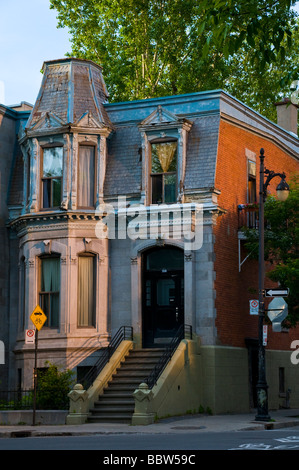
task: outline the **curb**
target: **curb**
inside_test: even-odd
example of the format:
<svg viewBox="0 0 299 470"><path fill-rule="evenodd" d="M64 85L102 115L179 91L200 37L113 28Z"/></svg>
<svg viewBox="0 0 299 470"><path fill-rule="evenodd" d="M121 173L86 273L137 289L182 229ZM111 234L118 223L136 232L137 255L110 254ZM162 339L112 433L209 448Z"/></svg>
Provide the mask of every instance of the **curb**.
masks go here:
<svg viewBox="0 0 299 470"><path fill-rule="evenodd" d="M133 434L140 434L140 431L136 431L100 430L95 430L93 431L89 430L65 431L62 429L61 431L57 430L50 430L41 431L37 429L35 430L29 430L27 429L21 430L17 429L19 430L0 431L0 438L15 438L38 437L69 437L94 435ZM269 430L282 429L282 428L299 426L299 420L297 421L287 421L281 422L277 421L269 422L252 422L253 426L240 428L236 427L236 431L254 431ZM159 430L159 434L164 433L169 431L163 431Z"/></svg>

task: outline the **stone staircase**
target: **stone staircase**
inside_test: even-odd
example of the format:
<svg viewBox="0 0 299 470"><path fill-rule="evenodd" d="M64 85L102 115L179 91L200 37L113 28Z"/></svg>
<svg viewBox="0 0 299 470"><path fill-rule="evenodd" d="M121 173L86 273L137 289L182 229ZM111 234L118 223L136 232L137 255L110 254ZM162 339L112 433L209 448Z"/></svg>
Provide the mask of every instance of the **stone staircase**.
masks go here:
<svg viewBox="0 0 299 470"><path fill-rule="evenodd" d="M94 408L90 410L90 415L87 422L108 422L131 423L132 416L134 412L134 402L133 393L138 387L148 376L160 358L165 349L158 349L141 349L131 350L129 354L113 376L104 392L94 404Z"/></svg>

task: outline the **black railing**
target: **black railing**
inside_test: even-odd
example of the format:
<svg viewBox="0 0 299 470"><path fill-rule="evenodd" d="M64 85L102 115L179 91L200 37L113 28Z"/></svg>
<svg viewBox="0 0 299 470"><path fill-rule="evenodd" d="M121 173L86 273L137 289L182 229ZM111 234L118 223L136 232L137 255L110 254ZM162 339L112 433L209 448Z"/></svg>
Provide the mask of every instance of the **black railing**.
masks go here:
<svg viewBox="0 0 299 470"><path fill-rule="evenodd" d="M91 386L101 371L109 361L111 357L117 348L123 340L133 340L133 328L128 326L122 326L113 337L107 347L103 349L102 353L100 357L87 373L81 381L81 383L86 390Z"/></svg>
<svg viewBox="0 0 299 470"><path fill-rule="evenodd" d="M178 329L176 333L169 344L166 348L165 351L152 371L149 376L145 379L145 383L148 385L149 389L152 389L168 363L171 359L175 351L183 339L192 339L192 325L181 325Z"/></svg>
<svg viewBox="0 0 299 470"><path fill-rule="evenodd" d="M259 220L259 216L258 209L256 208L251 209L246 207L248 205L239 205L238 208L238 229L240 230L243 228L254 229L258 229Z"/></svg>
<svg viewBox="0 0 299 470"><path fill-rule="evenodd" d="M69 407L69 399L66 391L59 388L51 387L47 389L42 388L41 390L37 389L36 402L36 409L41 410L67 410ZM18 389L16 390L0 390L0 410L33 410L33 402L34 390L24 390Z"/></svg>

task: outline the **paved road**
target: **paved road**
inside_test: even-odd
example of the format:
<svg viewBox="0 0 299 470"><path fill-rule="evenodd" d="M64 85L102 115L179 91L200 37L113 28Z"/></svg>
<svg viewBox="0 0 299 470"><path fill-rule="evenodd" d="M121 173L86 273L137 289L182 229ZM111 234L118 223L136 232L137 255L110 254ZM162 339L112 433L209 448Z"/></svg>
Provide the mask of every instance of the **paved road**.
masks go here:
<svg viewBox="0 0 299 470"><path fill-rule="evenodd" d="M124 434L79 436L47 437L24 437L0 439L0 450L96 450L107 451L100 453L102 459L106 455L111 456L110 450L126 451L123 455L130 455L130 450L134 456L134 450L153 451L165 450L170 451L168 455L174 455L176 451L180 451L217 450L299 450L299 431L298 426L281 430L253 431L218 432L194 432L190 433L133 435ZM146 452L143 457L145 460L150 453ZM143 463L154 463L145 461ZM115 455L120 456L119 452Z"/></svg>

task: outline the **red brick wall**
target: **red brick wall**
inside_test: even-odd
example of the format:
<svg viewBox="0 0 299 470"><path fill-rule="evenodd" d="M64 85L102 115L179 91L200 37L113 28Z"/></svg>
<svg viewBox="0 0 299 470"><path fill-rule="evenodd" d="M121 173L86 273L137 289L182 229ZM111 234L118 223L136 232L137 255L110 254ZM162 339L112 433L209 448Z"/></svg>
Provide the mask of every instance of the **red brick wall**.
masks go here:
<svg viewBox="0 0 299 470"><path fill-rule="evenodd" d="M249 299L258 299L258 262L251 260L246 260L239 273L238 258L238 205L247 202L247 158L245 154L246 148L256 154L257 179L257 201L258 199L259 177L259 156L261 147L265 149L265 167L278 172L285 172L288 178L299 169L298 161L284 152L268 139L262 138L254 133L222 120L220 124L218 155L216 173L216 188L221 191L218 201L220 207L228 212L219 217L214 230L215 236L215 264L216 278L215 282L216 296L215 304L217 313L216 322L219 344L226 345L245 347L245 337L258 338L258 318L249 314ZM299 327L287 333L273 333L269 325L268 330L268 349L289 349L292 340L299 339ZM269 188L272 194L280 180L278 177L273 179ZM277 286L266 279L264 287ZM242 261L247 254L242 248Z"/></svg>

